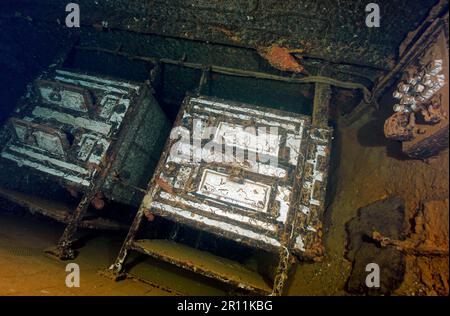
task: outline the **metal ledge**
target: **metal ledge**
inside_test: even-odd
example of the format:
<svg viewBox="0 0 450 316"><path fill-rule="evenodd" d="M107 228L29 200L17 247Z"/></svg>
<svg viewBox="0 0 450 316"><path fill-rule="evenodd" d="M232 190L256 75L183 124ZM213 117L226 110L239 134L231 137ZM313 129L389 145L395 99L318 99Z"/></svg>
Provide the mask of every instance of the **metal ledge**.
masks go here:
<svg viewBox="0 0 450 316"><path fill-rule="evenodd" d="M0 197L1 197L18 205L27 209L32 213L39 213L60 222L67 224L69 223L76 206L72 207L67 204L53 201L15 191L0 187ZM83 228L107 230L125 230L129 227L120 223L107 219L98 217L97 218L82 220L78 226L78 227Z"/></svg>
<svg viewBox="0 0 450 316"><path fill-rule="evenodd" d="M262 295L266 295L272 293L272 286L267 283L260 274L245 267L237 262L203 251L169 240L155 239L151 240L137 240L132 242L131 249L175 265L181 268L195 272L214 279L219 280L230 285Z"/></svg>

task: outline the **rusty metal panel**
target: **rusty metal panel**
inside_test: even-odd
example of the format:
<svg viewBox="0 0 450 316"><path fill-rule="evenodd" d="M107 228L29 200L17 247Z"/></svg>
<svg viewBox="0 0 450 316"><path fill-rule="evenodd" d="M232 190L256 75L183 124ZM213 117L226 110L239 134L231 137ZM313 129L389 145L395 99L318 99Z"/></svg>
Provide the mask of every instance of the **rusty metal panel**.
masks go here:
<svg viewBox="0 0 450 316"><path fill-rule="evenodd" d="M113 200L129 206L136 206L141 202L144 189L140 187L146 184L151 176L170 127L167 119L153 96L153 90L148 82L140 84L101 75L77 72L72 70L50 68L26 88L27 92L20 102L6 126L0 130L0 196L29 209L32 213L36 212L68 224L56 247L47 252L61 259L73 259L76 254L71 245L78 227L105 229L124 229L123 225L109 218L99 217L98 212L87 212L91 204L96 209L102 209L105 205L103 199Z"/></svg>
<svg viewBox="0 0 450 316"><path fill-rule="evenodd" d="M290 247L291 241L296 240L295 247L299 253L307 251L306 247L316 247L315 242L309 242L321 229L320 218L324 200L329 152L330 128L315 129L311 127L311 117L208 97L186 97L181 109L142 206L149 211L181 223L268 251L276 251L282 247ZM308 219L303 219L296 224L296 214L308 210ZM302 186L306 191L298 194ZM311 166L311 174L305 170Z"/></svg>
<svg viewBox="0 0 450 316"><path fill-rule="evenodd" d="M106 154L113 140L117 136L123 121L129 109L136 101L142 87L137 84L60 69L45 73L29 87L26 96L10 120L9 127L13 136L4 144L0 156L5 159L16 162L19 167L27 167L56 179L69 186L85 189L90 186L101 165L107 159Z"/></svg>

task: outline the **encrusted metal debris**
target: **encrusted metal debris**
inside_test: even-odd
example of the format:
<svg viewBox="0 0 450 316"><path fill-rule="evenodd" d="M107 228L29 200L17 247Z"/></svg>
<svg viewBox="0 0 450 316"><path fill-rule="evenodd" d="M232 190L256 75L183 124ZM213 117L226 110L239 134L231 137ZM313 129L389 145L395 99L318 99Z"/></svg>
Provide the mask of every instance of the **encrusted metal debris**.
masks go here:
<svg viewBox="0 0 450 316"><path fill-rule="evenodd" d="M25 174L32 176L37 187L51 186L49 188L63 187L75 198L81 197L76 207L70 207L56 197L51 199L37 198L31 186L23 187L19 181L21 177L11 177L10 181L1 184L1 196L29 209L68 224L56 250L51 252L61 258L72 258L74 254L70 247L75 233L78 227L123 229L123 225L103 218L85 218L89 205L101 210L105 204L104 199L117 200L126 204L132 204L133 190L126 187L126 194L122 193L124 184L132 187L145 185L151 175L151 165L147 162L156 158L162 148L162 144L158 140L160 136L164 139L168 130L167 120L145 85L64 69L45 71L38 79L28 86L27 93L23 98L1 133L0 167L18 175ZM149 127L154 129L153 137L142 138L142 133L148 134Z"/></svg>
<svg viewBox="0 0 450 316"><path fill-rule="evenodd" d="M400 99L400 104L395 104L393 108L395 112L415 112L427 109L425 106L431 99L445 84L445 75L441 73L442 71L443 59L435 59L429 63L425 68L412 75L408 76L406 82L400 82L397 87L397 89L393 94L394 98Z"/></svg>
<svg viewBox="0 0 450 316"><path fill-rule="evenodd" d="M129 249L141 250L140 241L134 240L142 220L152 213L191 227L277 254L280 262L272 290L274 294L281 294L290 264L290 257L293 253L305 259L318 259L322 254L321 238L322 232L321 216L323 211L330 149L331 128L311 126L311 117L208 97L187 97L184 101L146 195L116 262L111 269L117 273L121 271ZM165 260L208 276L230 282L231 276L218 276L216 271L202 271L178 259ZM143 252L162 259L165 255L146 248ZM234 284L245 289L243 284Z"/></svg>
<svg viewBox="0 0 450 316"><path fill-rule="evenodd" d="M83 189L87 188L91 185L99 169L106 160L106 155L113 139L117 134L132 102L142 87L136 85L58 69L52 74L43 75L46 79L37 79L28 92L30 96L15 112L14 117L10 119L10 126L13 136L1 151L1 157L15 162L20 166L25 166L49 175L72 187ZM97 100L96 107L93 106L93 99Z"/></svg>
<svg viewBox="0 0 450 316"><path fill-rule="evenodd" d="M400 101L392 107L395 113L386 120L384 128L385 136L391 139L402 141L403 152L413 158L427 158L437 153L448 146L448 113L449 109L448 96L448 35L445 30L446 26L438 26L433 29L433 33L423 39L425 48L418 49L415 58L408 61L409 65L404 71L402 80L397 84L397 88L393 93L393 97Z"/></svg>

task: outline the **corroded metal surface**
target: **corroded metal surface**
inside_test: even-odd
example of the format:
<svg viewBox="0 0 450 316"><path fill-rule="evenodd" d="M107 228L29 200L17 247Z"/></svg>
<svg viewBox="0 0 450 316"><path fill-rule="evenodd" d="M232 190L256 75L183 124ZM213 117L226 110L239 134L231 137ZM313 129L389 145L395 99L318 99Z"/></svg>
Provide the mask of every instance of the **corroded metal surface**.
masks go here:
<svg viewBox="0 0 450 316"><path fill-rule="evenodd" d="M402 141L411 140L413 137L413 130L415 126L415 118L414 113L395 113L386 120L384 126L384 133L386 137L393 140Z"/></svg>
<svg viewBox="0 0 450 316"><path fill-rule="evenodd" d="M386 120L385 127L385 136L389 138L402 141L402 148L405 153L412 158L427 158L448 147L449 105L448 97L449 91L448 76L449 72L448 57L448 35L442 25L435 29L432 35L425 38L425 44L412 60L410 60L401 80L398 84L393 96L399 100L399 104L394 105L395 114Z"/></svg>
<svg viewBox="0 0 450 316"><path fill-rule="evenodd" d="M234 261L221 257L216 256L210 253L167 240L138 240L132 243L132 249L139 251L182 268L216 279L235 287L243 290L266 295L271 293L271 288L263 278L258 273L247 268Z"/></svg>
<svg viewBox="0 0 450 316"><path fill-rule="evenodd" d="M33 214L41 214L63 223L68 224L71 220L72 207L70 205L56 201L52 201L36 197L30 196L26 194L11 190L0 188L0 197L12 202L29 210ZM112 230L124 230L128 228L126 225L106 218L96 217L98 218L89 218L89 215L88 218L84 219L79 223L78 227L82 228Z"/></svg>
<svg viewBox="0 0 450 316"><path fill-rule="evenodd" d="M273 166L270 161L243 159L226 150L218 153L213 157L210 153L211 147L201 147L205 142L195 144L194 138L201 136L193 133L189 139L194 142L193 148L184 140L174 139L169 142L169 147L162 156L154 191L144 199L143 206L151 211L189 225L210 231L220 235L271 251L276 251L283 243L282 237L289 224L288 220L297 211L290 206L298 198L292 195L292 190L301 176L303 169L303 159L309 148L312 162L317 160L309 182L303 180L304 186L311 186L311 195L304 203L316 203L324 198L318 194L321 183L314 180L325 178L324 170L327 166L325 147L310 147L317 140L315 135L308 136L310 127L310 118L294 114L275 111L269 112L248 105L207 98L186 98L175 128L183 127L191 132L194 128L193 124L201 124L201 133L208 127L215 127L215 134L207 137L213 144L220 144L225 140L225 146L236 147L277 159L277 164ZM262 134L255 137L244 129L250 126L271 126L278 129L277 135L272 137ZM258 147L258 137L268 136L263 147ZM200 157L203 161L191 160Z"/></svg>
<svg viewBox="0 0 450 316"><path fill-rule="evenodd" d="M306 153L306 158L301 185L299 206L297 209L297 219L294 226L295 236L293 251L298 254L304 259L309 260L320 260L323 255L323 250L322 237L323 233L322 226L322 218L325 207L325 196L327 184L328 172L332 134L332 128L314 127L310 130L308 137L308 147Z"/></svg>
<svg viewBox="0 0 450 316"><path fill-rule="evenodd" d="M123 229L123 225L104 218L88 216L88 209L91 204L99 210L105 205L103 198L131 205L139 199L133 189L147 182L151 175L156 160L162 147L161 139L164 140L169 128L168 122L152 95L152 89L146 85L63 69L45 71L28 89L0 136L1 142L1 165L16 171L17 176L8 181L2 177L2 185L16 191L2 196L29 209L67 224L66 228L56 248L48 252L62 259L73 258L75 254L71 247L75 233L79 227L106 229ZM40 200L37 206L33 185L21 185L20 175L33 178L34 186L41 187L48 185L49 190L67 189L79 205L71 207L65 206L58 209L52 207L55 201L64 197L56 195ZM79 200L79 193L83 194Z"/></svg>
<svg viewBox="0 0 450 316"><path fill-rule="evenodd" d="M328 125L330 107L330 103L332 92L330 85L325 83L315 83L315 91L313 109L312 121L313 125L327 127Z"/></svg>
<svg viewBox="0 0 450 316"><path fill-rule="evenodd" d="M198 40L224 43L254 47L267 47L283 39L285 47L300 48L308 47L307 56L315 56L336 62L361 63L379 67L387 67L391 61L395 59L397 48L413 24L423 19L436 0L418 1L383 1L379 2L382 12L382 26L391 32L379 32L377 28L368 28L365 24L365 1L347 1L324 0L319 2L310 0L298 1L288 0L283 2L273 0L229 1L207 0L191 1L185 0L161 1L97 0L99 1L78 0L83 12L82 24L93 25L97 28L110 28L188 38ZM20 6L22 15L53 22L57 20L64 21L65 14L64 7L67 3L63 1L47 0L34 4L31 0L24 1L28 6ZM360 56L365 56L363 61Z"/></svg>
<svg viewBox="0 0 450 316"><path fill-rule="evenodd" d="M191 265L164 256L160 251L154 255L154 249L139 250L134 240L144 218L153 218L155 214L179 223L276 254L279 260L272 289L272 294L281 294L286 280L293 253L305 259L317 259L322 255L321 246L322 229L321 218L324 206L329 150L332 131L329 127L311 127L311 117L204 96L194 97L188 96L184 101L149 188L116 261L111 270L120 274L130 248L165 260L187 268ZM214 271L199 271L201 274L224 281L223 274L219 279ZM233 271L229 271L228 282L232 279Z"/></svg>
<svg viewBox="0 0 450 316"><path fill-rule="evenodd" d="M52 73L46 73L29 88L27 96L15 112L9 124L12 136L2 149L0 157L16 162L18 166L25 166L39 172L44 173L65 184L84 190L90 186L101 165L107 159L106 154L111 144L113 138L117 136L123 120L130 106L136 98L141 87L137 85L73 72L60 69ZM97 102L95 108L92 103L94 98Z"/></svg>

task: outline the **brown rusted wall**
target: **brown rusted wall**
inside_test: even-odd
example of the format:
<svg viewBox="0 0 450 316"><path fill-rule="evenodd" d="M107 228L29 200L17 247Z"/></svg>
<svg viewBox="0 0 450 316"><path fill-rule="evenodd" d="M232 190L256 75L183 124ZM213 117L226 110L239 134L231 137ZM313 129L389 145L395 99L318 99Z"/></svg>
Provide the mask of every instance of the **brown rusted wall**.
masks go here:
<svg viewBox="0 0 450 316"><path fill-rule="evenodd" d="M425 16L436 0L410 1L406 0L374 1L381 6L381 28L368 28L365 24L365 6L372 1L348 0L301 0L176 0L167 1L157 0L79 0L74 2L80 4L82 24L89 25L106 21L110 27L195 39L229 43L252 47L266 46L281 40L283 44L293 47L307 47L308 54L337 62L364 64L376 67L385 68L391 65L397 53L397 48L401 41ZM70 1L62 0L45 0L39 1L21 0L9 1L13 5L2 11L6 14L18 10L23 14L34 18L64 22L64 7Z"/></svg>
<svg viewBox="0 0 450 316"><path fill-rule="evenodd" d="M169 0L72 0L80 5L82 28L69 30L64 24L68 0L2 0L0 4L0 83L4 89L0 90L0 107L5 115L23 92L25 84L50 64L58 51L77 42L81 45L98 46L115 49L122 44L122 51L133 54L179 59L185 56L188 61L266 72L290 76L289 72L279 72L263 59L255 50L275 44L285 47L306 49L301 63L310 74L327 76L346 81L359 82L371 88L376 78L384 73L394 63L399 45L407 33L420 23L436 0L409 1L405 0L377 1L381 9L381 29L366 28L364 6L371 1L329 0L314 1L310 0L229 0L225 1L213 0ZM339 103L344 112L350 111L358 102L352 93L343 95L336 91L336 98L331 104ZM290 93L284 95L296 98L301 89L293 85ZM180 102L186 90L181 84L176 102ZM99 32L102 22L109 27ZM162 38L157 35L166 35L172 38ZM217 44L208 46L205 41Z"/></svg>

